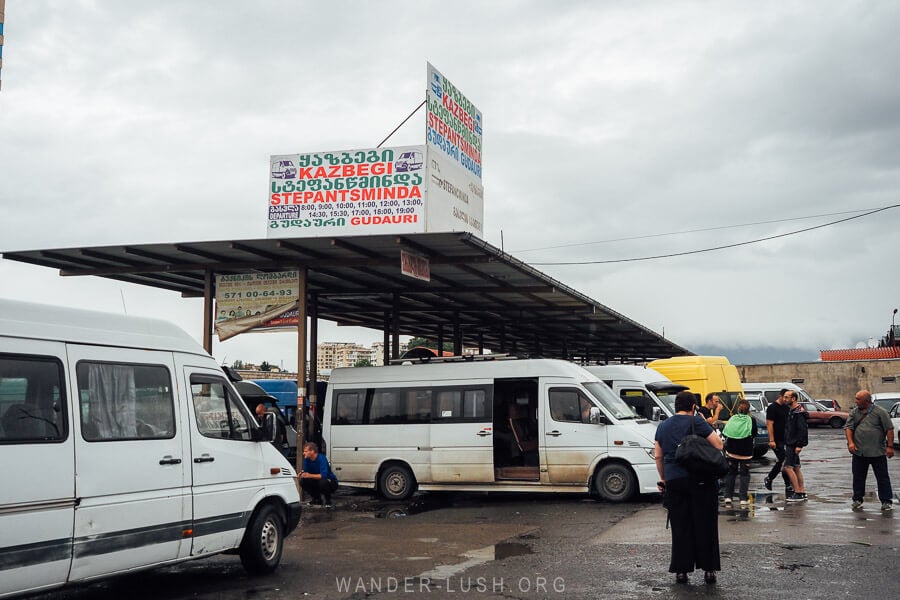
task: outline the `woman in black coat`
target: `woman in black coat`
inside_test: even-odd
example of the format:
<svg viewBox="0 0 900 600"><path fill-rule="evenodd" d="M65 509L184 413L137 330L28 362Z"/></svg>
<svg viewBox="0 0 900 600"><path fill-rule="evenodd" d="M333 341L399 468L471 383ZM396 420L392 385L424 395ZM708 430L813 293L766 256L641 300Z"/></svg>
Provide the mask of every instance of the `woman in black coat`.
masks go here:
<svg viewBox="0 0 900 600"><path fill-rule="evenodd" d="M669 572L676 573L676 583L688 583L688 574L696 568L703 569L706 583L711 584L716 582L716 572L720 570L720 563L717 520L718 516L718 492L715 478L707 479L695 477L674 461L676 447L686 435L695 434L705 438L715 448L722 450L722 442L719 436L703 418L694 414L695 396L687 390L679 393L675 400L676 414L660 423L657 429L655 440L655 454L657 469L660 477L659 488L665 495L672 530L672 548Z"/></svg>

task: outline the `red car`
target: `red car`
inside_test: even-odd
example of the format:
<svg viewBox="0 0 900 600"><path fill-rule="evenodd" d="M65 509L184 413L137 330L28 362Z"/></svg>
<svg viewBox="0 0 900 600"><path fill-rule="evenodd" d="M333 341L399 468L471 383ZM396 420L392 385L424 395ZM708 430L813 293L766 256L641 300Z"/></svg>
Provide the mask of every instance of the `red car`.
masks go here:
<svg viewBox="0 0 900 600"><path fill-rule="evenodd" d="M829 425L833 428L840 428L844 425L849 416L847 412L829 410L820 404L813 402L801 402L801 404L808 413L808 423L810 426Z"/></svg>

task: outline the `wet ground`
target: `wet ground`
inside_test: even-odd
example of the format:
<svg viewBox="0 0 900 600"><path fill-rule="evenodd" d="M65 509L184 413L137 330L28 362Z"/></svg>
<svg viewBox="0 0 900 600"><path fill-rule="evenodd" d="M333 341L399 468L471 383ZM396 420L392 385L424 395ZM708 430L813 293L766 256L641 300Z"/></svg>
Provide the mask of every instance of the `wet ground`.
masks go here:
<svg viewBox="0 0 900 600"><path fill-rule="evenodd" d="M719 521L723 568L718 586L704 586L700 577L690 586L676 586L668 573L669 533L665 527L666 514L655 494L623 504L609 504L584 495L447 493L419 494L407 503L387 503L365 491L341 489L335 497L335 509L307 509L300 530L288 538L281 567L273 576L247 578L236 557L224 556L102 582L36 598L229 599L246 598L387 598L419 596L439 598L469 596L484 598L625 598L709 596L727 598L823 598L872 595L898 597L896 574L900 561L900 513L881 513L871 474L864 511L850 511L850 462L842 430L812 429L810 446L801 456L810 501L794 505L785 502L780 478L770 493L761 484L772 463L769 459L755 460L751 469L752 504L745 509L720 507ZM900 484L899 458L889 461L892 480Z"/></svg>

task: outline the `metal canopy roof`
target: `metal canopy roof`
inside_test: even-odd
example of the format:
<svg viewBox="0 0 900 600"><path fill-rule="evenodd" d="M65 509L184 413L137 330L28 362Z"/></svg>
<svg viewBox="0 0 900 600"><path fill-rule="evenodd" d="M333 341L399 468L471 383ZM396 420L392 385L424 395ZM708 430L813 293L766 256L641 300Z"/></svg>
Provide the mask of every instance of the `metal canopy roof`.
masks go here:
<svg viewBox="0 0 900 600"><path fill-rule="evenodd" d="M289 270L306 267L308 297L315 297L318 317L344 325L383 330L388 324L400 334L437 339L439 327L445 340L452 340L456 326L466 346L481 344L492 351L521 355L599 361L631 361L692 354L637 323L583 295L468 233L432 233L422 234L167 243L3 252L5 259L59 269L62 276L93 275L180 292L185 297L203 297L206 273L225 274ZM400 249L428 257L432 281L427 282L400 275Z"/></svg>

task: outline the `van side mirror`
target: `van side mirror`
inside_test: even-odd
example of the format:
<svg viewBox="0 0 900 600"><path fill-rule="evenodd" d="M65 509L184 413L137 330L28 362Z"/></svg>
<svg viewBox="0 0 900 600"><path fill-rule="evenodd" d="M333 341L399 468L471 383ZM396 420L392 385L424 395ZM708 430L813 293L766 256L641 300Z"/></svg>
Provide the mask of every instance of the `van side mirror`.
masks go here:
<svg viewBox="0 0 900 600"><path fill-rule="evenodd" d="M590 409L590 415L589 419L591 424L601 424L606 423L599 408L593 405Z"/></svg>
<svg viewBox="0 0 900 600"><path fill-rule="evenodd" d="M651 412L651 420L654 421L660 421L661 419L662 412L659 406L653 406Z"/></svg>
<svg viewBox="0 0 900 600"><path fill-rule="evenodd" d="M263 421L263 429L265 433L265 440L271 443L275 442L277 431L276 415L271 412L266 412Z"/></svg>

